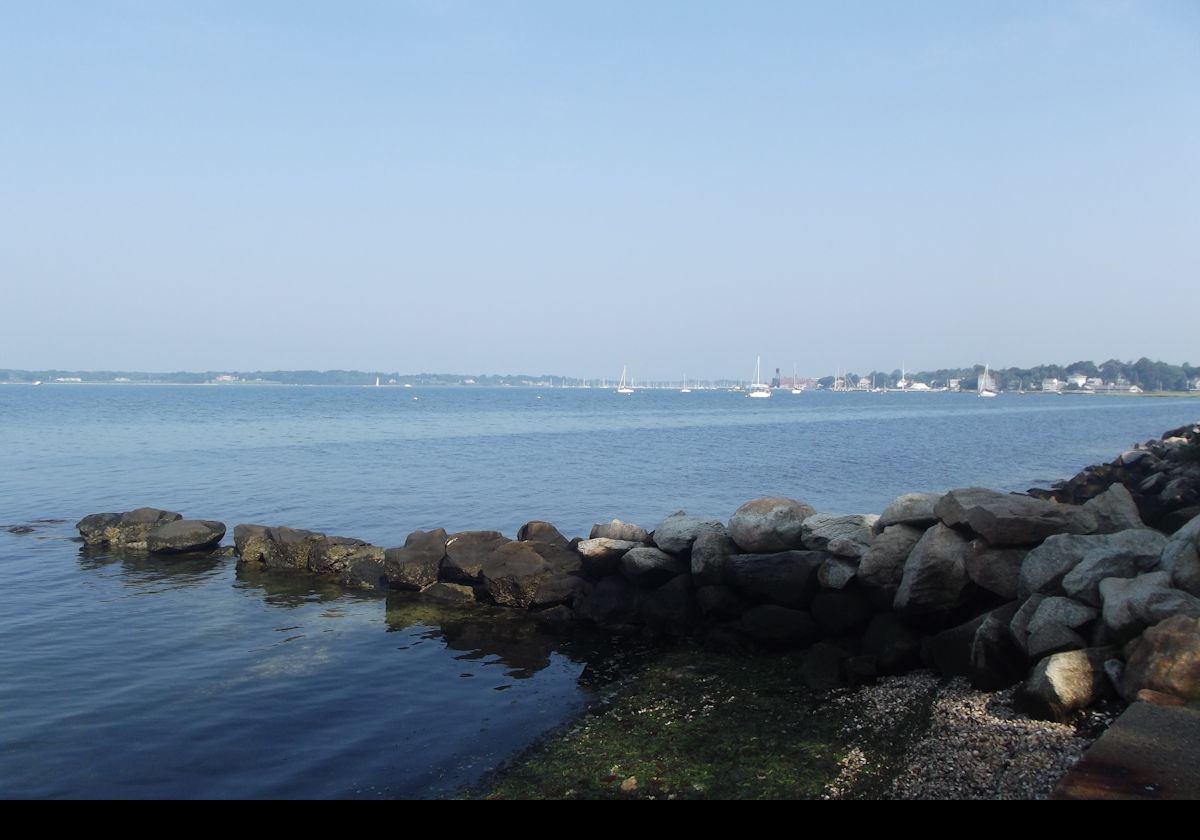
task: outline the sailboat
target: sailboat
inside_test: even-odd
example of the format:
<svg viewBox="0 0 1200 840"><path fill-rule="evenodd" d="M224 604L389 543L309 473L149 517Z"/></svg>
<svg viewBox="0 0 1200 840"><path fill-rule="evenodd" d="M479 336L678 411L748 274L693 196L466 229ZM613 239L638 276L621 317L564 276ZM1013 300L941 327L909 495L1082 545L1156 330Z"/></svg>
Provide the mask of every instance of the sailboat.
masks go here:
<svg viewBox="0 0 1200 840"><path fill-rule="evenodd" d="M685 377L683 385L684 386L680 389L680 393L691 393L692 389L688 385L688 381L685 373Z"/></svg>
<svg viewBox="0 0 1200 840"><path fill-rule="evenodd" d="M623 367L621 379L617 389L617 394L631 394L635 392L631 384L627 384L627 373L626 368L624 365Z"/></svg>
<svg viewBox="0 0 1200 840"><path fill-rule="evenodd" d="M803 394L804 388L797 385L796 365L794 365L792 382L792 386L791 393L795 395Z"/></svg>
<svg viewBox="0 0 1200 840"><path fill-rule="evenodd" d="M997 392L994 388L994 384L991 379L988 366L985 364L985 370L978 383L978 397L983 398L993 398L997 396Z"/></svg>
<svg viewBox="0 0 1200 840"><path fill-rule="evenodd" d="M753 398L768 398L772 396L770 386L761 382L761 357L757 357L754 377L754 381L749 385L747 396Z"/></svg>

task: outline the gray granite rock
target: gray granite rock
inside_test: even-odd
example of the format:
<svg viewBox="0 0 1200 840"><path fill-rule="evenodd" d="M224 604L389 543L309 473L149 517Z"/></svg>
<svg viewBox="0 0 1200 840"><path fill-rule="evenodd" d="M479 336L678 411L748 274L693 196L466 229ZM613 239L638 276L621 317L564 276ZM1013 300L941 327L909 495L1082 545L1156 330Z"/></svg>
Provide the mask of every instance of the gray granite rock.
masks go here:
<svg viewBox="0 0 1200 840"><path fill-rule="evenodd" d="M816 512L812 507L800 501L779 497L768 497L753 500L740 506L729 521L727 530L731 539L746 553L771 553L802 548L802 522Z"/></svg>

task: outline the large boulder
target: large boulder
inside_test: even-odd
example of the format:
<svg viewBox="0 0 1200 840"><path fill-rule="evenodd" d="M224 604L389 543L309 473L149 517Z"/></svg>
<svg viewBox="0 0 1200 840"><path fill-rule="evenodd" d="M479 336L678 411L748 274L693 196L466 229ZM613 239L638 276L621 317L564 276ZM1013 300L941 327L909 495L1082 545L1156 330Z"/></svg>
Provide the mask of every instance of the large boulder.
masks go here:
<svg viewBox="0 0 1200 840"><path fill-rule="evenodd" d="M772 553L802 548L802 522L815 513L815 509L805 503L792 499L776 497L754 499L744 504L735 511L728 524L728 534L742 551L749 553Z"/></svg>
<svg viewBox="0 0 1200 840"><path fill-rule="evenodd" d="M325 534L306 530L282 526L269 529L269 538L273 547L264 555L264 563L269 567L306 570L314 568L318 563L318 557L325 547L327 538Z"/></svg>
<svg viewBox="0 0 1200 840"><path fill-rule="evenodd" d="M552 567L528 542L506 542L496 547L482 563L479 572L484 588L496 604L524 609L530 606L540 586L555 572Z"/></svg>
<svg viewBox="0 0 1200 840"><path fill-rule="evenodd" d="M562 605L573 607L589 594L593 588L593 584L577 573L567 572L558 572L546 579L537 589L530 606L535 609L542 609Z"/></svg>
<svg viewBox="0 0 1200 840"><path fill-rule="evenodd" d="M237 524L234 529L234 547L240 563L259 563L268 564L268 555L274 552L274 545L272 540L270 527L256 524Z"/></svg>
<svg viewBox="0 0 1200 840"><path fill-rule="evenodd" d="M474 588L467 585L440 581L421 590L421 595L430 599L444 603L455 605L474 604L476 599Z"/></svg>
<svg viewBox="0 0 1200 840"><path fill-rule="evenodd" d="M724 532L714 530L702 533L693 544L690 557L691 573L696 586L719 585L724 584L724 569L729 557L738 553L738 547L730 537Z"/></svg>
<svg viewBox="0 0 1200 840"><path fill-rule="evenodd" d="M1127 661L1119 687L1121 695L1131 703L1140 690L1147 689L1175 696L1187 701L1200 701L1200 618L1178 615L1163 621L1147 630L1137 643Z"/></svg>
<svg viewBox="0 0 1200 840"><path fill-rule="evenodd" d="M950 491L936 504L935 512L944 524L954 527L966 526L996 547L1035 545L1051 535L1067 533L1091 533L1097 526L1095 515L1078 507L1062 505L1049 501L980 488L968 488Z"/></svg>
<svg viewBox="0 0 1200 840"><path fill-rule="evenodd" d="M440 577L444 580L471 585L479 582L483 564L495 549L511 541L498 531L468 531L452 534L446 540L446 555L442 562Z"/></svg>
<svg viewBox="0 0 1200 840"><path fill-rule="evenodd" d="M648 539L648 532L640 526L623 522L618 519L613 519L610 523L594 524L589 535L589 539L607 539L645 544Z"/></svg>
<svg viewBox="0 0 1200 840"><path fill-rule="evenodd" d="M965 558L968 542L959 533L944 525L938 524L928 530L913 549L905 564L902 578L894 600L894 610L905 615L925 615L947 612L965 603L970 591L970 584L965 565Z"/></svg>
<svg viewBox="0 0 1200 840"><path fill-rule="evenodd" d="M683 560L651 547L641 546L624 553L620 560L621 573L640 588L654 588L687 571L687 565Z"/></svg>
<svg viewBox="0 0 1200 840"><path fill-rule="evenodd" d="M681 555L688 552L698 537L703 533L716 530L723 531L725 527L720 520L689 515L681 510L668 517L656 527L653 533L653 543L663 551Z"/></svg>
<svg viewBox="0 0 1200 840"><path fill-rule="evenodd" d="M816 623L808 613L772 604L752 607L743 614L741 624L743 631L751 637L759 641L800 646L814 641L819 633Z"/></svg>
<svg viewBox="0 0 1200 840"><path fill-rule="evenodd" d="M1025 677L1026 667L1025 653L1016 646L1009 629L1010 623L1017 610L1017 604L1013 602L986 614L972 639L969 657L969 673L973 687L985 691L996 691L1018 683Z"/></svg>
<svg viewBox="0 0 1200 840"><path fill-rule="evenodd" d="M805 519L802 524L803 546L811 550L829 550L831 543L851 542L861 544L863 554L871 543L874 535L873 528L879 517L873 514L869 515L856 514L852 515L822 514L814 514Z"/></svg>
<svg viewBox="0 0 1200 840"><path fill-rule="evenodd" d="M1200 515L1191 520L1172 535L1164 549L1162 556L1162 568L1170 573L1174 586L1196 596L1200 596Z"/></svg>
<svg viewBox="0 0 1200 840"><path fill-rule="evenodd" d="M720 619L728 619L739 618L746 609L745 603L731 590L727 586L707 585L697 587L695 593L698 607L702 616Z"/></svg>
<svg viewBox="0 0 1200 840"><path fill-rule="evenodd" d="M926 639L922 652L924 658L929 666L943 676L968 676L971 672L971 658L975 637L988 618L988 614L984 613L958 625L945 629Z"/></svg>
<svg viewBox="0 0 1200 840"><path fill-rule="evenodd" d="M1170 575L1165 571L1158 571L1131 578L1110 578L1101 582L1100 591L1103 602L1102 616L1105 625L1117 640L1125 640L1140 634L1145 628L1153 626L1175 615L1200 617L1200 599L1171 585Z"/></svg>
<svg viewBox="0 0 1200 840"><path fill-rule="evenodd" d="M1094 533L1111 533L1145 527L1133 497L1127 488L1119 483L1114 483L1106 491L1086 502L1083 506L1084 510L1088 511L1097 518Z"/></svg>
<svg viewBox="0 0 1200 840"><path fill-rule="evenodd" d="M359 561L368 560L379 563L381 572L385 554L385 549L370 545L364 541L352 538L334 536L326 538L316 545L316 549L309 560L309 570L318 573L332 574L340 577L345 575L351 567Z"/></svg>
<svg viewBox="0 0 1200 840"><path fill-rule="evenodd" d="M818 580L821 587L828 590L843 590L856 578L859 564L843 557L831 556L822 563L818 570Z"/></svg>
<svg viewBox="0 0 1200 840"><path fill-rule="evenodd" d="M576 547L582 562L583 569L590 576L597 579L613 573L618 569L621 557L630 550L643 546L642 542L626 541L603 537L581 541Z"/></svg>
<svg viewBox="0 0 1200 840"><path fill-rule="evenodd" d="M1015 640L1031 660L1039 660L1054 653L1088 647L1081 631L1098 618L1098 611L1087 605L1062 596L1051 596L1041 600L1027 625L1024 638Z"/></svg>
<svg viewBox="0 0 1200 840"><path fill-rule="evenodd" d="M768 601L785 606L796 606L806 603L817 590L817 573L821 565L829 556L822 552L800 551L789 551L771 554L742 554L729 557L725 569L725 580L733 590L753 600Z"/></svg>
<svg viewBox="0 0 1200 840"><path fill-rule="evenodd" d="M208 520L196 520L178 519L158 525L151 529L146 538L146 549L153 553L178 553L203 551L215 548L225 536L226 530L224 523Z"/></svg>
<svg viewBox="0 0 1200 840"><path fill-rule="evenodd" d="M428 531L417 530L409 534L403 547L385 550L385 573L391 588L418 591L438 581L442 561L445 557L447 534L444 529L439 528Z"/></svg>
<svg viewBox="0 0 1200 840"><path fill-rule="evenodd" d="M881 532L887 527L900 524L915 526L924 529L936 523L938 519L935 509L937 504L942 498L942 494L917 492L901 495L887 506L875 524L875 532Z"/></svg>
<svg viewBox="0 0 1200 840"><path fill-rule="evenodd" d="M657 629L676 635L687 634L694 626L699 614L699 609L696 594L690 574L681 574L647 595L641 605L641 610L649 625Z"/></svg>
<svg viewBox="0 0 1200 840"><path fill-rule="evenodd" d="M76 525L86 545L104 545L135 550L146 550L148 536L154 528L182 519L182 515L176 512L144 507L121 513L102 513L89 515L80 520Z"/></svg>
<svg viewBox="0 0 1200 840"><path fill-rule="evenodd" d="M970 542L964 560L968 578L979 587L1004 599L1014 599L1018 598L1020 572L1028 550L1024 548L994 548L981 538L976 538Z"/></svg>
<svg viewBox="0 0 1200 840"><path fill-rule="evenodd" d="M1023 562L1019 582L1019 597L1024 598L1035 593L1051 595L1064 593L1063 582L1067 575L1094 552L1099 556L1111 553L1117 556L1129 556L1141 571L1150 571L1157 563L1166 539L1156 532L1145 529L1136 529L1113 534L1093 535L1054 535L1030 552Z"/></svg>
<svg viewBox="0 0 1200 840"><path fill-rule="evenodd" d="M1113 650L1106 648L1093 648L1052 654L1039 661L1018 693L1018 703L1034 717L1065 722L1074 711L1087 707L1102 696L1106 686L1105 661L1111 657Z"/></svg>
<svg viewBox="0 0 1200 840"><path fill-rule="evenodd" d="M517 534L517 540L545 543L565 548L569 545L569 541L555 526L548 522L537 520L526 523L519 528Z"/></svg>
<svg viewBox="0 0 1200 840"><path fill-rule="evenodd" d="M874 537L870 546L858 564L857 577L861 585L879 594L880 602L890 606L902 579L906 560L923 535L924 530L903 524L887 526L882 532Z"/></svg>
<svg viewBox="0 0 1200 840"><path fill-rule="evenodd" d="M350 587L378 590L386 590L390 587L384 557L384 548L364 544L346 558L342 569L338 575L339 582Z"/></svg>
<svg viewBox="0 0 1200 840"><path fill-rule="evenodd" d="M1065 575L1062 581L1063 591L1071 597L1095 606L1100 606L1100 582L1107 578L1129 578L1154 569L1159 565L1162 552L1166 544L1165 536L1156 531L1140 529L1117 533L1111 542L1091 549L1078 564Z"/></svg>
<svg viewBox="0 0 1200 840"><path fill-rule="evenodd" d="M633 587L623 577L614 575L605 578L598 582L591 592L580 601L576 608L576 615L580 618L602 627L614 627L631 624L635 620Z"/></svg>

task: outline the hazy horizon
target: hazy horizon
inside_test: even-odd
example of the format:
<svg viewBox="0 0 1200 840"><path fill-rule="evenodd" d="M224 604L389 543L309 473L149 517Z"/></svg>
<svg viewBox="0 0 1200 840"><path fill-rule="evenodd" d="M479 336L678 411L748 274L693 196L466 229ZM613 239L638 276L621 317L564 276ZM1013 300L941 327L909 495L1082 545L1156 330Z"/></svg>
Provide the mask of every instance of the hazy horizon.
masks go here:
<svg viewBox="0 0 1200 840"><path fill-rule="evenodd" d="M5 9L0 100L10 130L0 134L5 169L0 264L6 287L0 368L187 371L320 370L558 372L593 379L618 377L623 364L640 380L748 379L760 354L764 368L807 375L984 364L999 368L1110 358L1195 361L1194 303L1200 266L1200 5L1189 2L752 4L363 3L359 5L109 2L17 5Z"/></svg>

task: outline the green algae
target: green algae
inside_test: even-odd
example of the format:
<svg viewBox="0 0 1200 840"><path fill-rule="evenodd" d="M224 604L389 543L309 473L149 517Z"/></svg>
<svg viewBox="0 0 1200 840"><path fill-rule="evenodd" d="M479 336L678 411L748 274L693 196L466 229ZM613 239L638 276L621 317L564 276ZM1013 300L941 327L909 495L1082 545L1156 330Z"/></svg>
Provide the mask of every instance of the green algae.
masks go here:
<svg viewBox="0 0 1200 840"><path fill-rule="evenodd" d="M831 693L809 690L802 678L803 653L736 656L691 648L662 651L648 651L625 662L626 673L600 685L600 700L586 717L529 750L486 780L473 794L485 798L619 799L624 798L685 799L767 799L870 798L890 782L906 744L926 727L929 704L919 704L901 719L884 720L865 732L846 723L857 711L853 703L830 704ZM865 751L870 757L861 771L847 776L845 769L851 754L861 757Z"/></svg>

